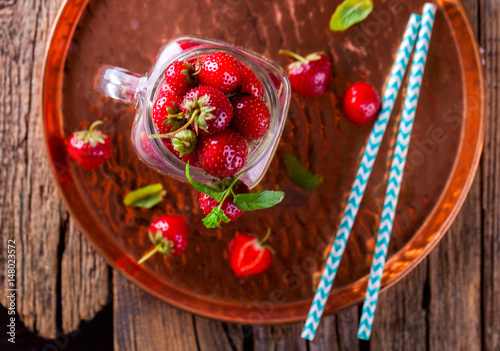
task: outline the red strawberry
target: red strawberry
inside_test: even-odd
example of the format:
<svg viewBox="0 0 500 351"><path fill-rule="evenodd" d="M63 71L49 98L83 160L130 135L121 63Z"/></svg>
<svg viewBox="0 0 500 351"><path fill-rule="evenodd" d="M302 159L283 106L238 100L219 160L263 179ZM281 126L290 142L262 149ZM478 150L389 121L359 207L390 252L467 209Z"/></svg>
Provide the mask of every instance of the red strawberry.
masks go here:
<svg viewBox="0 0 500 351"><path fill-rule="evenodd" d="M168 114L175 114L180 112L179 107L181 100L179 96L171 91L161 90L158 94L158 96L153 106L152 113L154 122L158 130L158 134L165 134L170 132L175 125L175 130L181 127L184 123L184 119L181 115L181 119L171 118L169 122Z"/></svg>
<svg viewBox="0 0 500 351"><path fill-rule="evenodd" d="M198 76L200 84L204 85L208 85L218 89L224 93L229 93L235 89L239 85L240 73L240 66L237 60L230 55L220 52L214 52L203 57L201 70Z"/></svg>
<svg viewBox="0 0 500 351"><path fill-rule="evenodd" d="M94 128L104 122L100 121L95 121L89 128L88 130L79 131L72 134L68 141L68 152L71 158L81 165L85 169L93 169L104 163L111 156L111 145L110 138L105 134Z"/></svg>
<svg viewBox="0 0 500 351"><path fill-rule="evenodd" d="M240 77L241 93L248 93L258 98L262 97L263 93L263 87L260 81L256 76L254 72L247 67L240 64Z"/></svg>
<svg viewBox="0 0 500 351"><path fill-rule="evenodd" d="M234 273L239 276L244 276L261 273L267 270L271 265L273 257L273 253L268 245L264 245L270 234L270 229L265 238L261 240L254 236L247 234L238 234L229 244L229 258L231 267Z"/></svg>
<svg viewBox="0 0 500 351"><path fill-rule="evenodd" d="M269 128L270 124L270 114L267 105L259 98L251 96L240 96L233 100L234 115L231 121L231 127L238 132L245 138L251 140L257 139L263 136Z"/></svg>
<svg viewBox="0 0 500 351"><path fill-rule="evenodd" d="M226 128L229 124L233 116L233 109L230 101L223 93L215 88L207 86L200 86L187 92L181 105L182 110L189 121L194 115L193 128L198 134L214 134Z"/></svg>
<svg viewBox="0 0 500 351"><path fill-rule="evenodd" d="M196 81L195 75L195 70L192 65L184 61L175 61L168 66L165 72L165 82L168 86L170 90L181 98L185 95L185 94L191 87L195 85Z"/></svg>
<svg viewBox="0 0 500 351"><path fill-rule="evenodd" d="M225 178L234 175L242 169L245 164L248 152L246 141L239 133L230 129L226 129L216 135L206 136L202 136L198 142L197 150L200 163L203 169L212 176L219 178Z"/></svg>
<svg viewBox="0 0 500 351"><path fill-rule="evenodd" d="M381 105L380 102L380 98L374 87L367 83L359 82L351 85L343 96L341 102L344 113L348 119L357 124L361 124L369 122L376 118L380 110Z"/></svg>
<svg viewBox="0 0 500 351"><path fill-rule="evenodd" d="M186 247L188 238L188 229L186 220L183 216L177 215L169 215L165 216L162 216L153 221L150 226L148 233L151 240L155 246L152 250L145 254L138 262L139 265L144 262L157 252L174 257L181 255L184 251Z"/></svg>
<svg viewBox="0 0 500 351"><path fill-rule="evenodd" d="M302 96L308 98L318 96L326 93L330 84L332 76L332 67L330 59L323 53L319 52L310 54L304 58L304 57L286 50L280 50L280 54L288 55L298 60L288 65L287 70L292 90Z"/></svg>
<svg viewBox="0 0 500 351"><path fill-rule="evenodd" d="M244 212L239 209L236 205L234 205L232 196L228 196L224 201L221 208L226 216L232 221L240 217ZM213 208L219 206L219 202L214 199L206 194L200 193L199 202L202 209L205 215L210 214ZM249 193L249 189L248 186L241 182L240 182L233 187L233 192L236 194L245 193Z"/></svg>

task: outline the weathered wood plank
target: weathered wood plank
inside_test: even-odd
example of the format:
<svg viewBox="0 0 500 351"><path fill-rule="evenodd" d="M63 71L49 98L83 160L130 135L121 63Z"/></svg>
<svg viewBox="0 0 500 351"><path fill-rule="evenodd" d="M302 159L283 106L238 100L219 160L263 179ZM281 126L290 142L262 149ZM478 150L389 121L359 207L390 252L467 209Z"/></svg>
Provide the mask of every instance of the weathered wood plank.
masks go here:
<svg viewBox="0 0 500 351"><path fill-rule="evenodd" d="M429 350L477 350L481 348L481 213L480 203L481 199L480 177L477 176L462 210L449 231L429 257L430 289L429 314Z"/></svg>
<svg viewBox="0 0 500 351"><path fill-rule="evenodd" d="M151 296L126 280L122 275L115 273L113 277L114 330L114 349L118 351L138 350L142 351L155 350L181 350L192 351L198 349L193 315L174 308Z"/></svg>
<svg viewBox="0 0 500 351"><path fill-rule="evenodd" d="M480 11L481 25L480 44L484 49L487 102L486 113L487 117L485 141L481 167L482 179L483 243L483 269L482 273L483 305L483 322L484 328L483 333L485 350L496 350L500 349L500 293L500 241L500 124L498 117L500 110L500 90L497 83L500 79L499 70L499 61L500 47L498 39L500 35L500 21L498 1L487 1L481 1Z"/></svg>
<svg viewBox="0 0 500 351"><path fill-rule="evenodd" d="M382 350L386 351L401 350L426 350L427 332L428 334L426 321L428 304L427 260L425 260L411 272L401 281L391 288L380 294L374 322L370 346L370 350Z"/></svg>
<svg viewBox="0 0 500 351"><path fill-rule="evenodd" d="M359 341L356 337L356 333L358 322L358 310L359 306L356 305L340 311L336 314L323 317L315 338L312 342L309 342L309 351L336 350L359 350Z"/></svg>
<svg viewBox="0 0 500 351"><path fill-rule="evenodd" d="M200 351L222 350L221 351L243 350L243 340L241 337L241 327L234 325L240 330L234 330L238 333L236 339L234 334L231 336L227 327L224 323L219 322L200 317L195 317L193 316L195 324L197 338Z"/></svg>
<svg viewBox="0 0 500 351"><path fill-rule="evenodd" d="M303 323L296 323L292 324L271 326L266 327L264 326L253 326L253 334L254 350L263 351L307 351L307 344L305 340L300 337L303 325Z"/></svg>
<svg viewBox="0 0 500 351"><path fill-rule="evenodd" d="M3 2L0 8L0 94L0 138L2 146L0 153L2 164L0 168L0 219L0 265L6 267L6 244L8 239L15 239L17 251L17 312L27 327L45 337L55 337L60 307L56 297L60 294L64 300L62 323L65 331L69 332L77 327L81 318L90 319L107 298L107 278L101 273L106 269L104 263L86 243L82 243L81 235L68 220L68 214L62 204L50 174L49 163L44 150L43 130L40 115L40 95L43 60L46 42L61 0L48 2L20 0ZM60 238L68 234L68 244L61 253ZM58 291L61 287L60 276L75 278L72 283L65 280L62 292ZM5 272L0 272L0 285L6 287ZM90 295L75 298L81 289ZM6 295L2 294L0 303L7 305ZM71 256L80 251L78 262ZM61 255L64 261L63 273L60 269Z"/></svg>
<svg viewBox="0 0 500 351"><path fill-rule="evenodd" d="M76 330L82 320L91 320L100 309L105 305L110 302L109 289L110 284L109 268L102 257L98 255L76 227L71 217L68 222L68 226L62 259L61 270L61 292L62 318L62 332L67 333Z"/></svg>

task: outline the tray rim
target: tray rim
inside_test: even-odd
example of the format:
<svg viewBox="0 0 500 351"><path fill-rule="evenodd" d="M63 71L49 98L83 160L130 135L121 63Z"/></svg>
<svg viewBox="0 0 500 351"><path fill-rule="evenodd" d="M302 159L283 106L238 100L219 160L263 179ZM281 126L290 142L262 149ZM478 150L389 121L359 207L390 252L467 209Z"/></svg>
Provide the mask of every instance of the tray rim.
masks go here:
<svg viewBox="0 0 500 351"><path fill-rule="evenodd" d="M204 310L193 308L189 302L180 302L169 298L151 288L142 281L135 279L131 271L118 264L94 239L74 211L60 181L51 158L46 121L47 110L62 116L62 97L60 91L55 94L55 104L47 104L50 87L49 81L63 81L64 68L70 43L80 19L90 0L64 0L61 5L51 28L44 55L42 73L42 84L39 94L41 99L40 114L42 121L45 153L50 163L51 173L63 203L75 222L78 228L95 249L115 271L120 273L125 278L151 295L173 306L194 314L224 322L239 323L254 325L273 325L306 320L307 313L256 320L245 318L233 313L229 315L212 312L209 307ZM467 14L460 0L437 0L440 7L451 4L456 6L465 26L465 35L469 39L467 43L472 50L474 67L477 74L475 86L479 88L480 103L476 113L479 119L475 143L473 154L465 179L461 179L461 192L457 195L449 194L451 183L456 180L460 157L463 153L464 138L461 139L451 172L440 196L422 225L405 245L387 261L383 276L381 291L386 290L401 280L423 260L434 248L446 233L458 214L466 198L474 180L482 152L485 132L485 98L484 75L478 44ZM435 231L430 234L431 238L421 251L402 268L398 268L391 274L397 274L390 279L387 268L402 258L404 254L425 228ZM368 274L347 286L333 290L339 295L345 295L347 290L361 290L362 294L349 300L341 306L334 305L333 299L329 299L325 309L325 314L329 314L361 302L367 285ZM441 223L433 226L429 224L443 206L443 202L447 196L455 198L450 210ZM64 51L59 60L63 62L56 67L55 77L51 71L53 67L49 60L54 50ZM215 301L184 290L184 294L203 300L218 307L225 305L225 301ZM312 299L281 304L282 308L290 310L307 303L307 311ZM66 16L73 16L73 21L66 29L62 28L61 21ZM464 83L464 94L466 103L471 99L467 94L467 84ZM64 40L64 47L57 48L57 39ZM457 45L462 55L465 50L461 45ZM150 275L155 276L154 272L144 268ZM449 18L445 15L448 24L453 29ZM463 117L470 118L470 112ZM65 36L57 33L62 31Z"/></svg>

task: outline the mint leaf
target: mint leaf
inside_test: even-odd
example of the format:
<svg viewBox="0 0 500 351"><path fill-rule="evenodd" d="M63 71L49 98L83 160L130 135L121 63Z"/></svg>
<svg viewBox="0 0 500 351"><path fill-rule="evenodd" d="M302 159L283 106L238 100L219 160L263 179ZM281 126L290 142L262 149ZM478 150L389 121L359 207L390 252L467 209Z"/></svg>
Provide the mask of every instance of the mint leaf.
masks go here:
<svg viewBox="0 0 500 351"><path fill-rule="evenodd" d="M351 26L363 20L371 13L373 9L373 5L372 0L344 0L336 9L330 20L330 31L341 31L345 30Z"/></svg>
<svg viewBox="0 0 500 351"><path fill-rule="evenodd" d="M291 180L302 188L306 190L313 190L323 181L322 177L318 177L312 174L294 155L290 154L286 154L284 160L287 172Z"/></svg>
<svg viewBox="0 0 500 351"><path fill-rule="evenodd" d="M186 177L192 186L197 190L213 198L218 202L222 202L221 201L224 195L224 191L216 187L207 185L207 184L202 183L191 178L189 172L189 161L186 165Z"/></svg>
<svg viewBox="0 0 500 351"><path fill-rule="evenodd" d="M146 208L148 209L161 202L163 198L166 194L166 192L163 188L162 184L154 184L142 188L128 193L124 198L123 202L126 206Z"/></svg>
<svg viewBox="0 0 500 351"><path fill-rule="evenodd" d="M268 208L274 206L283 200L285 194L281 191L262 191L258 193L250 193L238 194L234 197L233 202L240 210L245 211L250 211Z"/></svg>
<svg viewBox="0 0 500 351"><path fill-rule="evenodd" d="M230 220L229 219L220 208L216 207L214 207L209 215L208 215L202 220L204 224L207 228L220 228L220 224L222 221L229 224Z"/></svg>

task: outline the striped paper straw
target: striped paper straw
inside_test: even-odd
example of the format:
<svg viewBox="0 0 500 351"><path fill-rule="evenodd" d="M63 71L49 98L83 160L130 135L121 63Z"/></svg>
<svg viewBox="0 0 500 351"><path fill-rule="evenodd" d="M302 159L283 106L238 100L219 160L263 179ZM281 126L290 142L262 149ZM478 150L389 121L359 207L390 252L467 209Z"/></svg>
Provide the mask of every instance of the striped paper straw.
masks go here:
<svg viewBox="0 0 500 351"><path fill-rule="evenodd" d="M318 287L301 335L303 339L313 340L322 315L346 245L356 216L361 202L387 126L407 67L414 47L420 23L420 16L412 13L405 31L383 95L382 110L371 132L366 146L342 217Z"/></svg>
<svg viewBox="0 0 500 351"><path fill-rule="evenodd" d="M360 321L357 338L366 340L370 338L382 277L385 262L402 180L407 155L422 81L436 10L436 5L425 3L422 18L422 24L420 28L409 79L408 88L404 103L404 107L400 124L386 192L380 225L366 293Z"/></svg>

